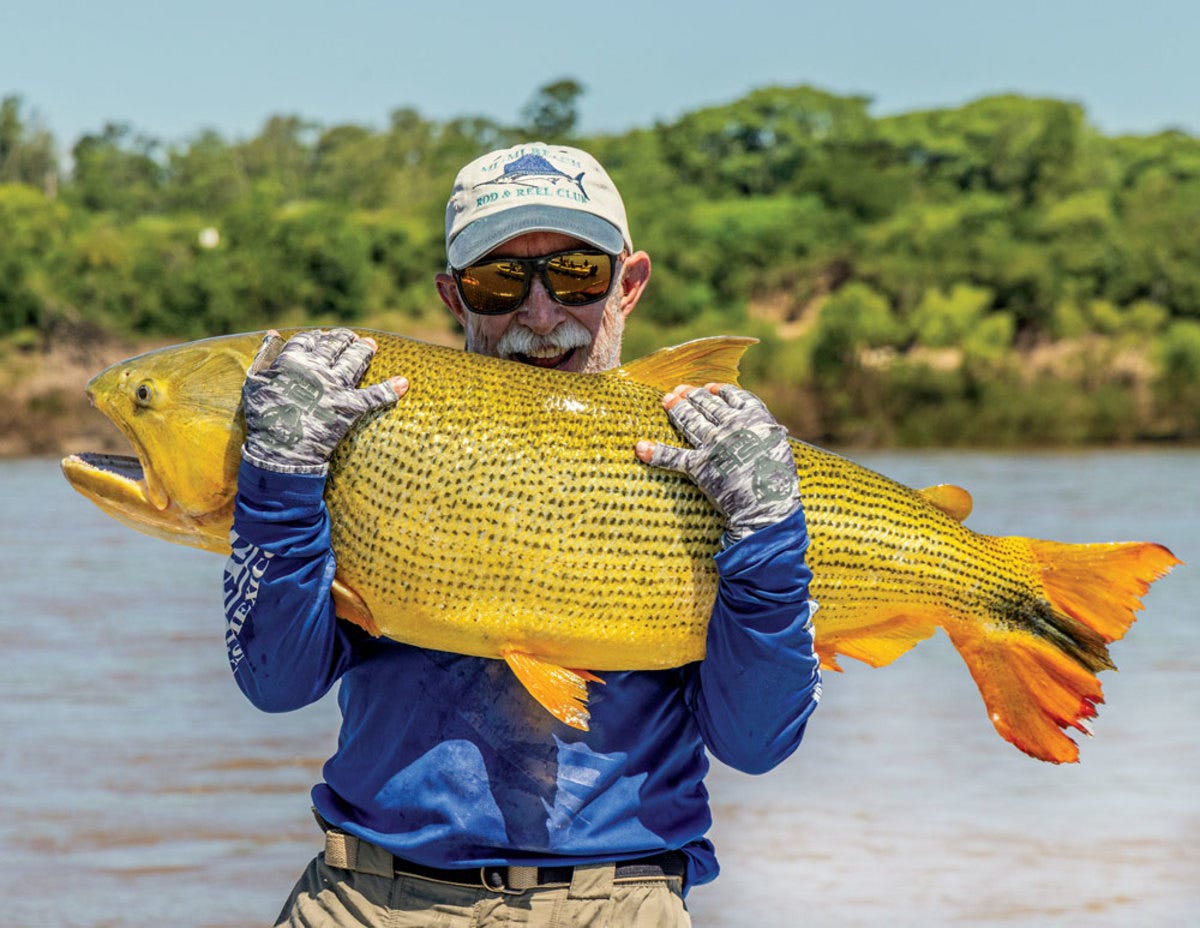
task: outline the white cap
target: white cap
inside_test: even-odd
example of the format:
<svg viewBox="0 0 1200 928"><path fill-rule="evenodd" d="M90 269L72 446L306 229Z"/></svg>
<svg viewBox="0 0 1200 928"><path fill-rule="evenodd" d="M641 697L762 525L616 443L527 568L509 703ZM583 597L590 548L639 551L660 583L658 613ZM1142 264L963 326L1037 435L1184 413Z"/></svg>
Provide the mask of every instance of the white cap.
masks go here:
<svg viewBox="0 0 1200 928"><path fill-rule="evenodd" d="M492 152L469 163L458 173L446 212L446 239L448 263L455 268L465 268L503 242L528 231L553 231L576 237L614 255L632 247L624 205L612 180L595 158L580 149L534 142Z"/></svg>

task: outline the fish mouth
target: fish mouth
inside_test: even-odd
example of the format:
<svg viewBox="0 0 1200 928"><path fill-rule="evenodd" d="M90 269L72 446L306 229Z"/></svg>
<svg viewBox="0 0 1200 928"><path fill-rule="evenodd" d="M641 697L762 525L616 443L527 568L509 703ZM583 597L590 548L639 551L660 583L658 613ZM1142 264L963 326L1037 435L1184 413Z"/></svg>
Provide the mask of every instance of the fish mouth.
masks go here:
<svg viewBox="0 0 1200 928"><path fill-rule="evenodd" d="M72 487L117 520L140 531L174 540L179 533L176 517L170 513L169 500L147 477L142 461L136 456L104 453L81 452L65 457L61 463L62 472Z"/></svg>
<svg viewBox="0 0 1200 928"><path fill-rule="evenodd" d="M84 468L106 473L119 480L140 484L144 491L145 471L139 458L129 455L122 455L107 453L82 452L68 456L70 460Z"/></svg>
<svg viewBox="0 0 1200 928"><path fill-rule="evenodd" d="M222 531L203 520L192 518L175 506L153 479L149 479L142 461L136 456L105 453L81 452L62 458L61 465L62 473L75 490L90 500L108 515L124 525L144 534L172 542L219 552L228 551L228 529Z"/></svg>

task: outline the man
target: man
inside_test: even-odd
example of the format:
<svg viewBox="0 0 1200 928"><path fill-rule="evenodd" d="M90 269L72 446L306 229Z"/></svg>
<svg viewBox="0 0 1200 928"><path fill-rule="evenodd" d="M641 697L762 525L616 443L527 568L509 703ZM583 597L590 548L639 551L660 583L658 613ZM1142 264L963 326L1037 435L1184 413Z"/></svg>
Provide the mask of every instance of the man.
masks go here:
<svg viewBox="0 0 1200 928"><path fill-rule="evenodd" d="M430 651L370 636L335 617L329 590L335 567L322 493L329 454L362 412L396 402L408 386L402 378L356 390L375 346L345 330L268 338L248 374L243 396L247 427L226 589L227 611L246 615L230 642L237 682L256 706L277 712L306 705L339 681L343 722L338 748L313 791L314 808L326 835L325 852L312 861L281 913L279 925L688 925L684 890L717 876L704 779L708 753L743 771L764 772L792 754L819 696L818 664L812 645L806 531L791 454L782 429L754 396L733 386L678 387L663 401L691 449L641 442L629 451L648 464L687 472L726 518L705 661L665 671L607 672L586 733L559 723L538 706L501 661ZM438 293L465 330L467 350L565 371L600 371L618 366L623 325L649 282L650 258L632 246L622 201L603 168L586 152L536 143L485 155L460 171L447 210L448 271L435 279Z"/></svg>

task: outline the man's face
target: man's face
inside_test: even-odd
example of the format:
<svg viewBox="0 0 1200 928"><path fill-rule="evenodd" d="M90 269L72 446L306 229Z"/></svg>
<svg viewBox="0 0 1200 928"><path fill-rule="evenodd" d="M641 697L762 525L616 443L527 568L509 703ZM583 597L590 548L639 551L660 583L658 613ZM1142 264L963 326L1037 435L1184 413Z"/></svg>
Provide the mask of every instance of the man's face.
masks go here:
<svg viewBox="0 0 1200 928"><path fill-rule="evenodd" d="M552 300L539 276L534 276L528 297L518 309L504 315L479 315L466 308L450 275L438 275L438 292L465 328L465 347L467 351L572 372L595 372L618 367L625 319L637 300L649 271L649 258L640 252L617 262L613 287L606 299L582 306L565 306ZM560 233L540 232L525 233L500 245L485 257L537 257L575 247L593 247L578 239ZM642 275L633 288L622 278L632 262L633 276Z"/></svg>

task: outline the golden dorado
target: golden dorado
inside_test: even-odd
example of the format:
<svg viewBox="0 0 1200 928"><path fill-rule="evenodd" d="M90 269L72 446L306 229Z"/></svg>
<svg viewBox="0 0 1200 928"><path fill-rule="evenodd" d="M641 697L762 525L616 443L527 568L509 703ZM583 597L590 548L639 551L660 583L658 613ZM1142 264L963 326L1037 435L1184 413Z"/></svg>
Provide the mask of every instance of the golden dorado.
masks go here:
<svg viewBox="0 0 1200 928"><path fill-rule="evenodd" d="M338 615L369 630L417 646L505 660L534 697L565 724L587 728L587 682L603 682L589 671L668 668L704 658L708 618L714 601L721 518L688 478L638 462L633 445L640 439L679 443L661 405L662 394L679 383L736 382L738 361L752 339L725 337L691 341L598 375L545 370L371 331L379 346L364 383L403 373L412 386L396 406L364 416L334 453L326 489L337 569L333 592ZM966 662L997 731L1023 751L1047 761L1075 761L1079 751L1065 729L1085 731L1103 695L1095 674L1112 666L1106 645L1126 633L1149 585L1179 562L1166 548L1152 543L1072 544L976 534L961 524L972 504L965 490L946 486L914 491L830 452L792 440L809 530L813 597L820 603L815 642L824 667L835 669L840 654L880 667L943 627ZM156 537L227 553L244 425L240 411L241 386L263 333L213 338L155 351L107 368L87 385L90 398L129 438L137 457L81 454L63 459L64 474L75 488L121 522Z"/></svg>

